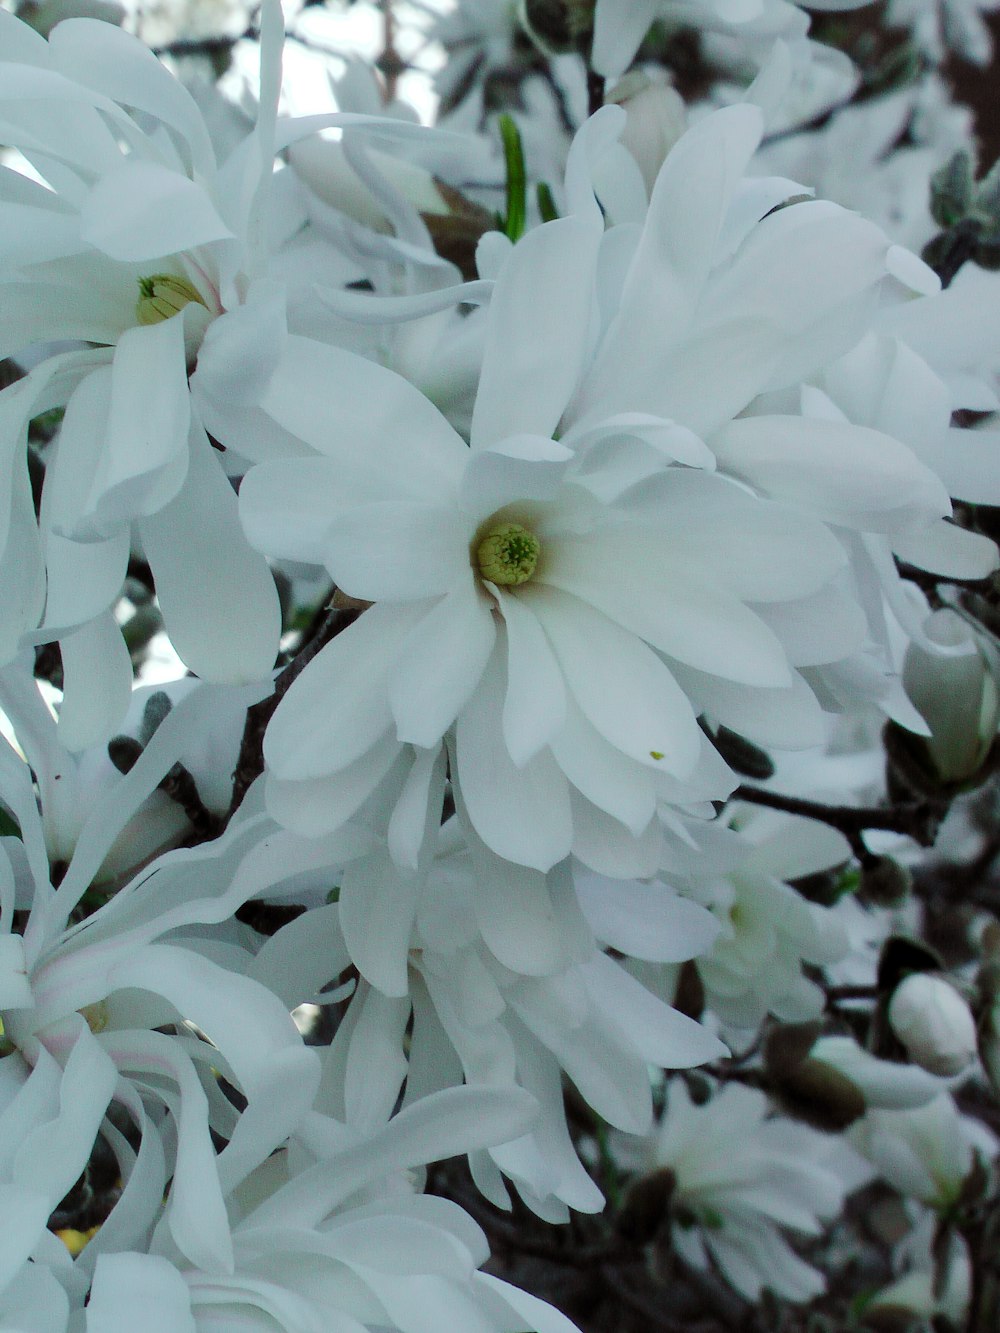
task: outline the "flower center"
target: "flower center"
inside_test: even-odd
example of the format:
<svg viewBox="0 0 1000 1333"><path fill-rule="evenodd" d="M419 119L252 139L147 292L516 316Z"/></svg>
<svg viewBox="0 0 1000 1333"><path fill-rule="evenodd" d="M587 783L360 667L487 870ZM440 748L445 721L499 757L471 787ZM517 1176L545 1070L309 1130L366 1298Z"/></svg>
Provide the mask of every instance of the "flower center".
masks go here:
<svg viewBox="0 0 1000 1333"><path fill-rule="evenodd" d="M500 524L488 531L479 544L475 555L483 579L501 586L518 586L530 580L534 574L542 545L536 535L519 524L510 522Z"/></svg>
<svg viewBox="0 0 1000 1333"><path fill-rule="evenodd" d="M155 274L139 279L140 296L136 306L137 320L140 325L152 325L173 317L193 301L205 307L205 301L196 288L186 279L170 274Z"/></svg>

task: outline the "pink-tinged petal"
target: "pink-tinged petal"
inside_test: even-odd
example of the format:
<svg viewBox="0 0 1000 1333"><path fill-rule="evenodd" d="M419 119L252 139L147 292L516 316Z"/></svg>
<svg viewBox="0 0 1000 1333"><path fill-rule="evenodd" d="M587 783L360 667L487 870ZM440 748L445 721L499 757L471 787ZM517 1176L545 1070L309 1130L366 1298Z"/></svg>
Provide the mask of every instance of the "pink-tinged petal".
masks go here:
<svg viewBox="0 0 1000 1333"><path fill-rule="evenodd" d="M389 485L399 497L439 504L443 497L453 493L468 456L468 447L425 396L401 376L355 354L302 337L289 336L286 351L261 402L262 408L287 430L324 455L335 460L341 472L346 503L359 487L365 495L378 486L383 497Z"/></svg>
<svg viewBox="0 0 1000 1333"><path fill-rule="evenodd" d="M389 852L397 866L405 870L417 870L421 852L433 830L440 825L446 767L446 754L443 745L418 752L390 818L387 834Z"/></svg>
<svg viewBox="0 0 1000 1333"><path fill-rule="evenodd" d="M111 390L108 419L97 468L88 495L86 508L97 531L108 533L134 517L156 512L175 497L186 475L191 414L186 369L183 320L176 318L126 331L119 340L112 363Z"/></svg>
<svg viewBox="0 0 1000 1333"><path fill-rule="evenodd" d="M568 447L547 437L535 435L514 435L472 454L463 473L460 490L460 503L472 523L477 523L513 501L550 500L557 492L573 453Z"/></svg>
<svg viewBox="0 0 1000 1333"><path fill-rule="evenodd" d="M565 724L566 698L561 671L539 622L529 607L516 596L497 589L495 593L506 630L507 646L507 690L503 710L503 735L509 753L516 767L521 768L549 743Z"/></svg>
<svg viewBox="0 0 1000 1333"><path fill-rule="evenodd" d="M313 838L339 828L357 812L397 761L402 763L399 745L394 736L386 735L356 760L333 774L299 781L285 780L268 773L265 789L268 811L276 821L294 832Z"/></svg>
<svg viewBox="0 0 1000 1333"><path fill-rule="evenodd" d="M474 410L471 437L474 450L486 447L514 434L553 435L578 381L589 340L594 306L594 271L603 228L594 218L567 217L545 224L529 232L511 251L499 274L488 312L483 366Z"/></svg>
<svg viewBox="0 0 1000 1333"><path fill-rule="evenodd" d="M684 777L695 766L700 748L700 732L690 704L665 665L640 639L578 599L539 585L528 587L525 601L538 618L554 650L567 685L587 719L604 738L627 755L645 765L661 768L677 777Z"/></svg>
<svg viewBox="0 0 1000 1333"><path fill-rule="evenodd" d="M114 260L139 263L150 262L215 241L233 239L233 235L216 210L206 190L177 172L148 161L130 160L103 176L89 192L80 212L81 236L90 244Z"/></svg>
<svg viewBox="0 0 1000 1333"><path fill-rule="evenodd" d="M399 741L427 748L437 744L478 686L496 641L496 628L488 599L469 570L418 622L388 659L388 697Z"/></svg>
<svg viewBox="0 0 1000 1333"><path fill-rule="evenodd" d="M696 668L749 684L784 685L789 681L789 668L783 650L772 632L738 599L684 565L670 550L662 535L635 529L594 532L585 537L561 536L548 541L534 582L573 594L655 648Z"/></svg>
<svg viewBox="0 0 1000 1333"><path fill-rule="evenodd" d="M141 1310L144 1333L198 1333L191 1307L189 1287L178 1267L158 1255L135 1253L101 1254L96 1266L86 1312L86 1333L134 1333L136 1312Z"/></svg>
<svg viewBox="0 0 1000 1333"><path fill-rule="evenodd" d="M569 853L572 841L568 783L551 756L543 751L521 769L516 768L503 741L502 702L505 692L505 670L500 650L494 650L479 687L458 718L454 779L459 785L470 821L485 844L501 857L545 872Z"/></svg>
<svg viewBox="0 0 1000 1333"><path fill-rule="evenodd" d="M60 1082L58 1115L45 1123L37 1125L17 1146L13 1175L14 1182L44 1191L54 1206L72 1187L84 1168L118 1080L117 1069L85 1025L81 1025L81 1030L67 1058Z"/></svg>
<svg viewBox="0 0 1000 1333"><path fill-rule="evenodd" d="M365 979L388 996L404 997L409 991L408 971L409 954L418 899L423 880L417 873L401 871L386 852L380 851L347 868L341 880L340 919L345 941L352 959Z"/></svg>
<svg viewBox="0 0 1000 1333"><path fill-rule="evenodd" d="M427 603L403 608L373 606L325 646L295 681L279 704L265 735L264 754L268 769L280 779L297 780L323 776L348 767L385 735L392 722L385 682L389 665L412 626L430 609Z"/></svg>
<svg viewBox="0 0 1000 1333"><path fill-rule="evenodd" d="M191 150L191 166L200 174L208 174L214 169L215 159L205 122L197 105L185 86L170 74L143 43L116 27L88 18L74 18L56 26L50 37L49 48L52 68L117 102L151 115L178 132Z"/></svg>
<svg viewBox="0 0 1000 1333"><path fill-rule="evenodd" d="M681 664L674 664L674 671L679 683L698 708L735 731L763 745L789 749L801 749L823 744L828 734L824 715L814 694L800 675L794 671L790 687L755 688L696 671Z"/></svg>
<svg viewBox="0 0 1000 1333"><path fill-rule="evenodd" d="M566 717L564 726L550 743L553 756L568 779L588 800L627 827L634 836L639 836L652 820L656 805L654 783L648 769L628 757L599 734L571 697L566 700Z"/></svg>
<svg viewBox="0 0 1000 1333"><path fill-rule="evenodd" d="M209 1131L209 1103L191 1059L175 1039L154 1031L118 1031L101 1034L101 1042L121 1072L150 1073L173 1084L180 1091L161 1095L173 1112L177 1131L176 1162L166 1215L170 1231L179 1249L193 1264L210 1272L233 1272L234 1262L230 1229L218 1175L216 1152Z"/></svg>
<svg viewBox="0 0 1000 1333"><path fill-rule="evenodd" d="M265 559L249 546L239 522L237 497L217 461L201 427L191 427L189 465L184 484L174 501L139 522L140 537L154 576L157 595L171 641L185 664L203 679L234 684L260 680L269 674L275 662L281 625L280 607L273 578Z"/></svg>
<svg viewBox="0 0 1000 1333"><path fill-rule="evenodd" d="M404 602L446 594L460 580L470 577L469 532L454 509L429 504L404 501L387 501L356 507L333 516L323 544L323 562L339 588L354 598L383 602Z"/></svg>
<svg viewBox="0 0 1000 1333"><path fill-rule="evenodd" d="M80 751L107 741L121 725L130 702L133 680L131 657L113 613L107 611L62 639L60 644L64 671L64 693L59 715L58 734L61 744L71 751Z"/></svg>
<svg viewBox="0 0 1000 1333"><path fill-rule="evenodd" d="M708 909L679 895L675 890L660 882L619 881L593 874L578 874L577 891L586 917L602 943L632 957L655 962L681 962L702 955L710 949L720 930L720 923Z"/></svg>
<svg viewBox="0 0 1000 1333"><path fill-rule="evenodd" d="M711 440L721 467L768 495L803 508L830 522L877 531L904 530L915 522L926 522L950 513L950 501L940 481L903 443L879 431L842 422L786 416L764 416L739 419L723 427Z"/></svg>

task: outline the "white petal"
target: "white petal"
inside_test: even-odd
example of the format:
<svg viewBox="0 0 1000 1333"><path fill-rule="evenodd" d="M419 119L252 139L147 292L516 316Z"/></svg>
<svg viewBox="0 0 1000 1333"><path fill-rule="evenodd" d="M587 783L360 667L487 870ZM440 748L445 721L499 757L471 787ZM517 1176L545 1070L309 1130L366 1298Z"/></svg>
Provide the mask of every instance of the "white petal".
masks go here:
<svg viewBox="0 0 1000 1333"><path fill-rule="evenodd" d="M130 703L133 679L132 663L129 652L113 614L107 611L60 641L65 679L58 725L59 740L68 750L79 751L106 741L120 726Z"/></svg>
<svg viewBox="0 0 1000 1333"><path fill-rule="evenodd" d="M413 628L389 660L388 696L399 739L425 748L437 744L478 685L496 640L496 629L486 597L469 570Z"/></svg>
<svg viewBox="0 0 1000 1333"><path fill-rule="evenodd" d="M663 663L641 640L581 601L540 586L527 588L526 604L536 613L553 647L568 686L586 717L603 737L632 758L683 778L693 769L700 751L700 733L689 702Z"/></svg>
<svg viewBox="0 0 1000 1333"><path fill-rule="evenodd" d="M505 692L505 673L501 653L495 649L475 694L458 717L454 781L458 782L470 821L485 844L502 857L536 869L547 870L568 854L573 840L567 781L549 754L543 752L519 769L515 767L504 742L502 724L502 702Z"/></svg>
<svg viewBox="0 0 1000 1333"><path fill-rule="evenodd" d="M544 562L535 580L573 594L654 647L683 662L725 678L759 685L785 685L789 679L789 666L777 639L745 605L700 574L683 566L658 533L604 530L583 537L559 536L546 543Z"/></svg>
<svg viewBox="0 0 1000 1333"><path fill-rule="evenodd" d="M131 160L103 176L91 190L81 209L81 237L114 260L133 262L149 262L233 236L204 189L176 171L147 161Z"/></svg>
<svg viewBox="0 0 1000 1333"><path fill-rule="evenodd" d="M323 545L325 564L338 587L350 596L364 600L396 602L436 596L448 592L469 570L469 534L454 510L428 504L397 501L363 505L332 517Z"/></svg>
<svg viewBox="0 0 1000 1333"><path fill-rule="evenodd" d="M479 449L518 433L552 436L579 378L590 329L593 300L593 273L602 232L595 219L562 218L531 230L511 251L498 276L487 316L486 343L471 433L473 449Z"/></svg>
<svg viewBox="0 0 1000 1333"><path fill-rule="evenodd" d="M507 670L508 683L503 712L503 736L514 765L520 768L537 754L562 728L566 715L566 699L561 672L540 624L529 608L516 597L497 589L496 595L505 625L508 651Z"/></svg>
<svg viewBox="0 0 1000 1333"><path fill-rule="evenodd" d="M177 1268L163 1257L147 1254L121 1253L103 1255L98 1259L86 1312L86 1333L133 1333L136 1310L141 1310L145 1333L196 1333L196 1324L191 1312L189 1288Z"/></svg>
<svg viewBox="0 0 1000 1333"><path fill-rule="evenodd" d="M263 679L273 669L281 626L280 607L272 575L264 558L249 546L239 523L237 497L217 461L202 429L193 426L190 439L190 459L185 484L173 501L139 523L141 540L154 575L157 594L171 641L188 668L206 680L237 684Z"/></svg>
<svg viewBox="0 0 1000 1333"><path fill-rule="evenodd" d="M468 457L468 448L423 394L397 374L348 351L291 335L284 355L260 404L280 425L338 464L347 502L354 487L362 485L366 494L374 487L393 488L399 497L438 503L453 490Z"/></svg>

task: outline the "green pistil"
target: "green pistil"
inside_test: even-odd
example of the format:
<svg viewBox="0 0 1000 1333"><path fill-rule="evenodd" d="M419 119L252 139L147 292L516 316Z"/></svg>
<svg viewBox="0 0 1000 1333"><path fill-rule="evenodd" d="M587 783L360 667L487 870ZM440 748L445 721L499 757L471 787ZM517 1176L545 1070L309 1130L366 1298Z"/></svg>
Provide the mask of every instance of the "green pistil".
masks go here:
<svg viewBox="0 0 1000 1333"><path fill-rule="evenodd" d="M490 530L478 546L476 558L483 579L500 586L518 586L530 580L534 574L541 549L541 542L532 532L517 523L504 523Z"/></svg>
<svg viewBox="0 0 1000 1333"><path fill-rule="evenodd" d="M137 322L141 325L152 325L173 317L191 303L195 302L204 306L205 302L198 290L186 279L170 274L156 274L138 279L140 295L136 308Z"/></svg>

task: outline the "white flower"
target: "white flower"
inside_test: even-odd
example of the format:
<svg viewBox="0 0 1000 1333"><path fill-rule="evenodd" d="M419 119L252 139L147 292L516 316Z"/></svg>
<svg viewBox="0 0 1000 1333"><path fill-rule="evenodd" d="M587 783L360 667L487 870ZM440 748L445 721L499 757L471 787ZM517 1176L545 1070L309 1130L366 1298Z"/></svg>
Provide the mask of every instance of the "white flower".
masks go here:
<svg viewBox="0 0 1000 1333"><path fill-rule="evenodd" d="M949 1094L944 1092L924 1105L902 1110L871 1110L848 1131L848 1139L877 1169L884 1179L902 1194L916 1199L939 1211L946 1211L957 1202L976 1154L987 1167L997 1151L997 1139L981 1121L961 1114Z"/></svg>
<svg viewBox="0 0 1000 1333"><path fill-rule="evenodd" d="M542 1333L576 1333L571 1321L543 1301L477 1269L490 1255L484 1234L458 1206L441 1198L415 1195L398 1173L493 1140L526 1124L525 1101L500 1092L460 1090L436 1094L355 1143L342 1127L317 1115L312 1126L315 1140L333 1139L337 1147L295 1172L291 1152L280 1152L264 1163L232 1198L234 1262L230 1273L219 1273L163 1252L110 1254L99 1259L86 1314L87 1333L132 1333L137 1308L155 1310L171 1333L237 1333L300 1333L331 1330L346 1333L423 1333L430 1328L476 1329L478 1333L507 1333L514 1328Z"/></svg>
<svg viewBox="0 0 1000 1333"><path fill-rule="evenodd" d="M941 976L920 972L905 977L896 987L889 1002L887 1014L892 1030L905 1047L911 1059L933 1074L950 1077L961 1074L975 1058L977 1049L976 1025L968 1004L949 981Z"/></svg>
<svg viewBox="0 0 1000 1333"><path fill-rule="evenodd" d="M225 920L260 888L261 865L270 866L260 815L233 824L221 840L197 849L169 853L89 915L70 921L117 837L175 761L182 746L212 716L214 690L204 686L175 708L158 729L135 766L95 802L57 885L50 882L45 843L27 768L4 745L0 753L0 791L21 832L0 844L0 1005L7 1054L0 1064L5 1087L3 1166L20 1221L5 1231L6 1244L32 1249L34 1235L86 1165L98 1130L107 1133L125 1182L120 1201L79 1262L88 1268L102 1249L136 1243L159 1219L189 1259L225 1271L233 1259L223 1196L285 1139L310 1107L320 1072L315 1054L304 1047L287 1010L274 995L244 974L249 959L241 948L214 954L200 939L202 927ZM137 1156L119 1132L102 1124L112 1101L142 1138ZM248 1099L242 1114L218 1092L214 1068ZM22 933L12 932L14 906L26 914ZM212 1143L212 1128L229 1142L220 1154ZM196 1038L187 1025L196 1023L214 1044ZM164 1185L172 1177L169 1200L163 1208Z"/></svg>
<svg viewBox="0 0 1000 1333"><path fill-rule="evenodd" d="M332 1002L320 989L354 964L361 976L325 1061L323 1108L364 1133L391 1113L406 1078L404 1105L414 1104L439 1086L527 1088L541 1105L538 1122L516 1140L476 1154L471 1166L479 1188L498 1206L511 1206L502 1175L512 1180L528 1205L549 1221L565 1221L571 1208L594 1212L604 1205L599 1191L578 1161L566 1123L561 1080L564 1072L599 1116L622 1130L645 1133L653 1113L648 1066L685 1067L724 1055L727 1049L709 1032L644 989L609 951L673 961L704 951L717 929L710 915L663 885L622 884L589 874L575 881L568 863L543 873L500 861L453 818L428 845L437 853L419 873L400 871L383 846L340 869L321 863L317 841L285 836L284 873L295 877L301 893L338 883L337 902L314 909L290 923L262 946L250 973L290 1004ZM308 882L294 868L309 861L313 865Z"/></svg>
<svg viewBox="0 0 1000 1333"><path fill-rule="evenodd" d="M697 1268L706 1269L712 1259L729 1282L749 1300L758 1301L764 1287L791 1301L807 1301L824 1291L824 1278L794 1252L782 1235L783 1227L805 1236L821 1235L822 1223L836 1217L843 1203L844 1186L838 1175L823 1164L828 1155L827 1140L818 1133L782 1116L768 1116L768 1099L758 1090L733 1083L726 1084L703 1106L693 1104L682 1081L674 1080L669 1087L667 1109L650 1154L653 1164L670 1170L673 1178L671 1240L679 1255Z"/></svg>
<svg viewBox="0 0 1000 1333"><path fill-rule="evenodd" d="M849 654L862 630L858 608L836 583L847 556L824 522L910 522L946 504L940 487L903 446L875 432L784 416L731 420L785 362L793 377L835 337L817 308L834 322L883 274L884 241L858 220L803 204L754 225L764 201L738 205L738 234L752 233L733 262L719 262L717 236L760 128L756 112L743 106L720 113L683 137L660 174L645 228L595 355L594 277L606 264L603 222L587 183L586 154L618 132L623 113L610 107L580 135L573 174L577 213L529 233L504 260L490 310L470 448L410 384L344 353L292 338L261 406L316 451L316 456L258 466L243 481L240 512L252 540L269 554L322 562L345 593L377 604L319 654L280 702L266 737L270 809L280 821L310 833L346 819L397 761L412 771L411 798L439 797L426 783L446 733L455 781L477 832L498 855L545 870L572 850L593 868L616 875L652 873L656 803L690 804L728 794L732 780L707 750L694 716L701 710L768 742L804 745L821 738L820 709L794 664L831 662ZM814 283L812 224L846 266ZM779 494L773 504L747 492L747 476ZM763 272L782 289L778 302L759 288ZM701 435L736 477L714 475L713 456ZM724 180L705 169L716 158L728 162ZM803 332L822 326L816 348Z"/></svg>
<svg viewBox="0 0 1000 1333"><path fill-rule="evenodd" d="M999 0L891 0L884 20L889 24L909 27L919 48L935 62L942 62L950 50L965 59L983 66L988 65L992 57L993 45L990 29L981 15L997 11Z"/></svg>
<svg viewBox="0 0 1000 1333"><path fill-rule="evenodd" d="M739 38L753 37L758 26L769 34L804 33L809 25L806 18L783 0L597 0L594 21L593 65L598 72L607 77L619 76L630 64L648 30L656 20L700 29L730 31ZM866 0L814 0L807 8L817 10L846 10L860 7Z"/></svg>
<svg viewBox="0 0 1000 1333"><path fill-rule="evenodd" d="M3 139L21 150L52 188L6 169L0 186L5 274L0 340L5 355L20 353L39 342L85 339L94 349L52 356L0 397L0 441L12 471L21 467L27 421L38 412L65 405L66 413L47 470L41 519L47 592L41 640L65 636L70 655L67 682L111 668L119 699L132 676L109 611L121 589L133 521L156 578L161 605L176 646L195 671L214 679L248 680L263 677L273 663L279 625L276 595L267 566L247 545L237 522L235 497L205 431L229 444L229 430L217 424L263 366L264 346L280 336L283 313L274 293L253 284L264 264L262 215L274 141L274 105L264 106L256 129L220 170L202 118L189 94L139 41L99 20L70 20L58 26L48 44L6 13L1 16ZM262 45L266 85L276 83L282 30L270 5ZM33 629L38 598L31 598L8 633ZM126 106L159 124L152 134L141 131ZM197 359L199 370L189 391L188 375Z"/></svg>
<svg viewBox="0 0 1000 1333"><path fill-rule="evenodd" d="M740 1028L755 1028L769 1012L785 1022L801 1022L821 1015L825 1000L822 990L803 974L803 963L821 965L838 960L847 953L847 939L835 912L810 902L784 881L814 874L850 859L850 849L841 835L829 828L794 816L758 811L735 836L721 831L715 857L692 857L682 873L671 869L662 876L694 901L707 907L720 923L720 933L710 949L695 959L708 1007L727 1024Z"/></svg>

